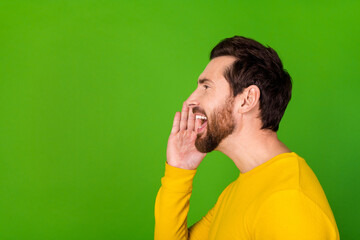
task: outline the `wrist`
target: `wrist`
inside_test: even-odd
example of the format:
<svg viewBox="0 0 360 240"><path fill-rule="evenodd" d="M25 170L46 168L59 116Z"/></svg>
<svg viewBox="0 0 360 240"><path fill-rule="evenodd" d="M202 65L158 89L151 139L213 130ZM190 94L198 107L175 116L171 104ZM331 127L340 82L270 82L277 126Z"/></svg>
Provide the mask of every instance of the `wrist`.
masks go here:
<svg viewBox="0 0 360 240"><path fill-rule="evenodd" d="M177 162L172 162L166 161L167 164L173 167L174 167L186 170L195 170L198 168L196 167L192 167L185 164L184 164Z"/></svg>

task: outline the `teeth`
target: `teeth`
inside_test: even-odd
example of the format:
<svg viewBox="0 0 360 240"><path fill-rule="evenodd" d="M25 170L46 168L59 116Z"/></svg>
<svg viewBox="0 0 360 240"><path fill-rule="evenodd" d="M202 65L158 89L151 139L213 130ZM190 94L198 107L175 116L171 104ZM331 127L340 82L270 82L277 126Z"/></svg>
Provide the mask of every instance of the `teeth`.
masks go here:
<svg viewBox="0 0 360 240"><path fill-rule="evenodd" d="M196 119L206 119L208 118L198 115L196 115Z"/></svg>

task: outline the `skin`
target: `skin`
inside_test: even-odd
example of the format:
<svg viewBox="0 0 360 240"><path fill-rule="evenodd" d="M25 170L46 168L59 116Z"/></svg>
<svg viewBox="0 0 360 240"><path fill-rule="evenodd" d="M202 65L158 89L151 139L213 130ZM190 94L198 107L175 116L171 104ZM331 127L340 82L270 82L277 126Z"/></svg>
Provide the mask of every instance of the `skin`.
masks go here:
<svg viewBox="0 0 360 240"><path fill-rule="evenodd" d="M199 79L207 78L213 82L201 83L183 104L182 111L175 113L172 129L168 140L167 151L167 163L172 166L185 169L192 170L196 169L200 164L208 152L214 151L220 151L227 155L235 164L242 174L262 164L281 153L292 152L287 146L278 139L277 133L267 129L260 130L262 123L259 116L260 92L259 88L255 84L245 88L243 92L232 98L230 86L223 75L224 70L234 62L237 58L230 56L221 56L211 60L199 77ZM201 121L195 118L196 112L207 117L207 125L205 131L198 133L197 128L201 125Z"/></svg>

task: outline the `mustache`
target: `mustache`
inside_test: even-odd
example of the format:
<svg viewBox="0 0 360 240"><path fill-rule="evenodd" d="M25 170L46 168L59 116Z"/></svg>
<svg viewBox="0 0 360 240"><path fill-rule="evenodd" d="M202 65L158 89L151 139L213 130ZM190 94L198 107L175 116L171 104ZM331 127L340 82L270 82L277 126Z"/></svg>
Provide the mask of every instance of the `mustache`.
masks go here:
<svg viewBox="0 0 360 240"><path fill-rule="evenodd" d="M201 109L199 107L195 106L195 108L194 106L192 110L194 114L197 113L203 114L203 115L207 116L205 112Z"/></svg>

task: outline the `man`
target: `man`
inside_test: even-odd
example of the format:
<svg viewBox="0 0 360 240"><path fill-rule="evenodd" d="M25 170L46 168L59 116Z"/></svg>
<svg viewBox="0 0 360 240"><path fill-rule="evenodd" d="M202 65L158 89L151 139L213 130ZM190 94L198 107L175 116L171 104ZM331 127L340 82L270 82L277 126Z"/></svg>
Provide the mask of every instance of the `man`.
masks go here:
<svg viewBox="0 0 360 240"><path fill-rule="evenodd" d="M291 78L283 66L277 54L272 48L264 46L255 40L239 36L222 40L211 52L209 63L199 77L197 88L184 103L181 113L176 111L167 147L167 160L165 164L165 175L161 180L162 185L157 195L155 203L155 240L166 240L191 239L195 240L216 239L290 240L294 239L309 240L339 240L339 232L331 209L325 194L316 176L304 159L287 147L276 137L279 123L291 98L292 83ZM192 183L198 167L208 152L213 150L222 152L232 159L239 170L239 177L224 189L213 208L198 222L187 229L187 217L192 189Z"/></svg>

